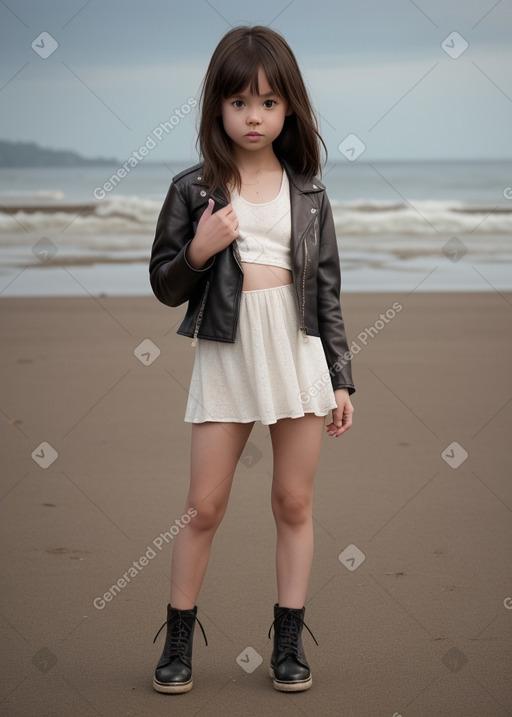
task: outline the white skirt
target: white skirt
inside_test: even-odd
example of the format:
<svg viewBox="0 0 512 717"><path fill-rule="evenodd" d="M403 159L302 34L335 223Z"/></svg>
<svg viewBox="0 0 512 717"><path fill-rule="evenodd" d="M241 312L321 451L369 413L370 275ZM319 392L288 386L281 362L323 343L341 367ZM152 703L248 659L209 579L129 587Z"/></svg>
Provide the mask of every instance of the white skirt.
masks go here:
<svg viewBox="0 0 512 717"><path fill-rule="evenodd" d="M299 328L299 315L293 283L269 289L242 292L238 329L235 343L230 343L198 339L184 422L199 423L210 421L243 423L257 421L270 425L283 418L299 418L308 413L324 416L337 406L320 337L308 336L306 342Z"/></svg>

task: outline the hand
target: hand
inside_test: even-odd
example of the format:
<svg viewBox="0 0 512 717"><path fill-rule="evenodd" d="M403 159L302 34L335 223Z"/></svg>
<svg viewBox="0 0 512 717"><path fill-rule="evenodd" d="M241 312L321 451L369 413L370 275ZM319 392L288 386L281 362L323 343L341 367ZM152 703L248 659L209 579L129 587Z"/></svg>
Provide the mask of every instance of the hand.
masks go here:
<svg viewBox="0 0 512 717"><path fill-rule="evenodd" d="M333 409L332 414L332 422L326 426L327 433L328 435L337 437L339 436L351 427L354 408L351 403L349 396L348 389L338 389L334 391L335 399L337 403L337 408Z"/></svg>
<svg viewBox="0 0 512 717"><path fill-rule="evenodd" d="M238 235L238 218L230 203L213 214L214 199L209 199L208 205L200 218L195 236L188 247L187 257L193 268L200 268L215 254L227 247Z"/></svg>

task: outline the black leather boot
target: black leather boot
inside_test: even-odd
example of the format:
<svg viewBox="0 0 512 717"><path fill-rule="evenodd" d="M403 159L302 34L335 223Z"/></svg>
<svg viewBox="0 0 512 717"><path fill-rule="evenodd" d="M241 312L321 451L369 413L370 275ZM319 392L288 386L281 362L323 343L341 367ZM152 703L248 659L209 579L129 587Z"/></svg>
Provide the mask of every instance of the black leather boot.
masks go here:
<svg viewBox="0 0 512 717"><path fill-rule="evenodd" d="M306 659L302 643L302 629L304 625L318 646L316 639L304 621L305 607L299 609L280 607L277 602L274 606L274 620L268 632L269 640L272 627L274 625L274 645L271 660L270 675L273 679L273 685L276 690L289 692L302 691L310 688L312 684L312 678L308 663Z"/></svg>
<svg viewBox="0 0 512 717"><path fill-rule="evenodd" d="M164 693L182 693L190 691L193 685L192 674L192 650L195 621L199 623L206 645L208 644L204 630L197 616L197 606L188 610L177 610L169 604L167 608L167 619L157 633L152 643L154 643L163 628L167 625L167 635L162 655L157 665L153 681L153 686L156 691Z"/></svg>

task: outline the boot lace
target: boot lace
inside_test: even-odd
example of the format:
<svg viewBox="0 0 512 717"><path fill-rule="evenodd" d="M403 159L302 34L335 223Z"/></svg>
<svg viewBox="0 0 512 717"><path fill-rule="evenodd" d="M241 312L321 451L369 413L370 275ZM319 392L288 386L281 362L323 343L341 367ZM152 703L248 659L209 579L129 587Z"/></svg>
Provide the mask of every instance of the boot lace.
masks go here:
<svg viewBox="0 0 512 717"><path fill-rule="evenodd" d="M279 615L272 623L269 629L268 636L270 640L272 627L276 630L275 622L279 628L277 647L279 652L297 655L298 653L299 627L301 623L308 631L317 645L319 644L310 629L298 614L290 610Z"/></svg>
<svg viewBox="0 0 512 717"><path fill-rule="evenodd" d="M177 611L174 615L167 619L162 625L156 634L153 642L154 644L163 628L168 624L170 628L169 656L174 655L182 655L186 649L190 635L191 629L184 620L182 616L182 611ZM199 624L206 645L208 645L204 629L199 619L194 615L195 621Z"/></svg>

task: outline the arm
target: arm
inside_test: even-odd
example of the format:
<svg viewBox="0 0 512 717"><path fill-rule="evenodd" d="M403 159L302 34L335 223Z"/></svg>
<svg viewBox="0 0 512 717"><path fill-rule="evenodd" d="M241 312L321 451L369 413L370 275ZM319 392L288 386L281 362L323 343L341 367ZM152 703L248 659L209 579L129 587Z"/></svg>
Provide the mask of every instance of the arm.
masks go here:
<svg viewBox="0 0 512 717"><path fill-rule="evenodd" d="M214 256L201 268L194 268L193 264L189 262L188 251L190 243L194 236L193 225L188 206L176 184L172 183L159 215L149 265L150 281L154 294L162 303L173 307L178 306L188 300L198 284L204 280L214 262Z"/></svg>
<svg viewBox="0 0 512 717"><path fill-rule="evenodd" d="M320 332L329 368L337 407L332 412L332 422L325 427L329 436L338 437L351 427L354 410L349 396L355 392L351 370L351 359L346 336L340 301L341 276L337 243L332 212L327 195L325 195L321 213L321 231L318 279L318 316Z"/></svg>
<svg viewBox="0 0 512 717"><path fill-rule="evenodd" d="M317 281L317 305L319 329L331 377L332 385L334 390L346 388L350 396L355 390L351 370L351 357L346 336L340 301L341 278L338 249L331 207L327 195L324 195L320 218L320 234L319 261Z"/></svg>

